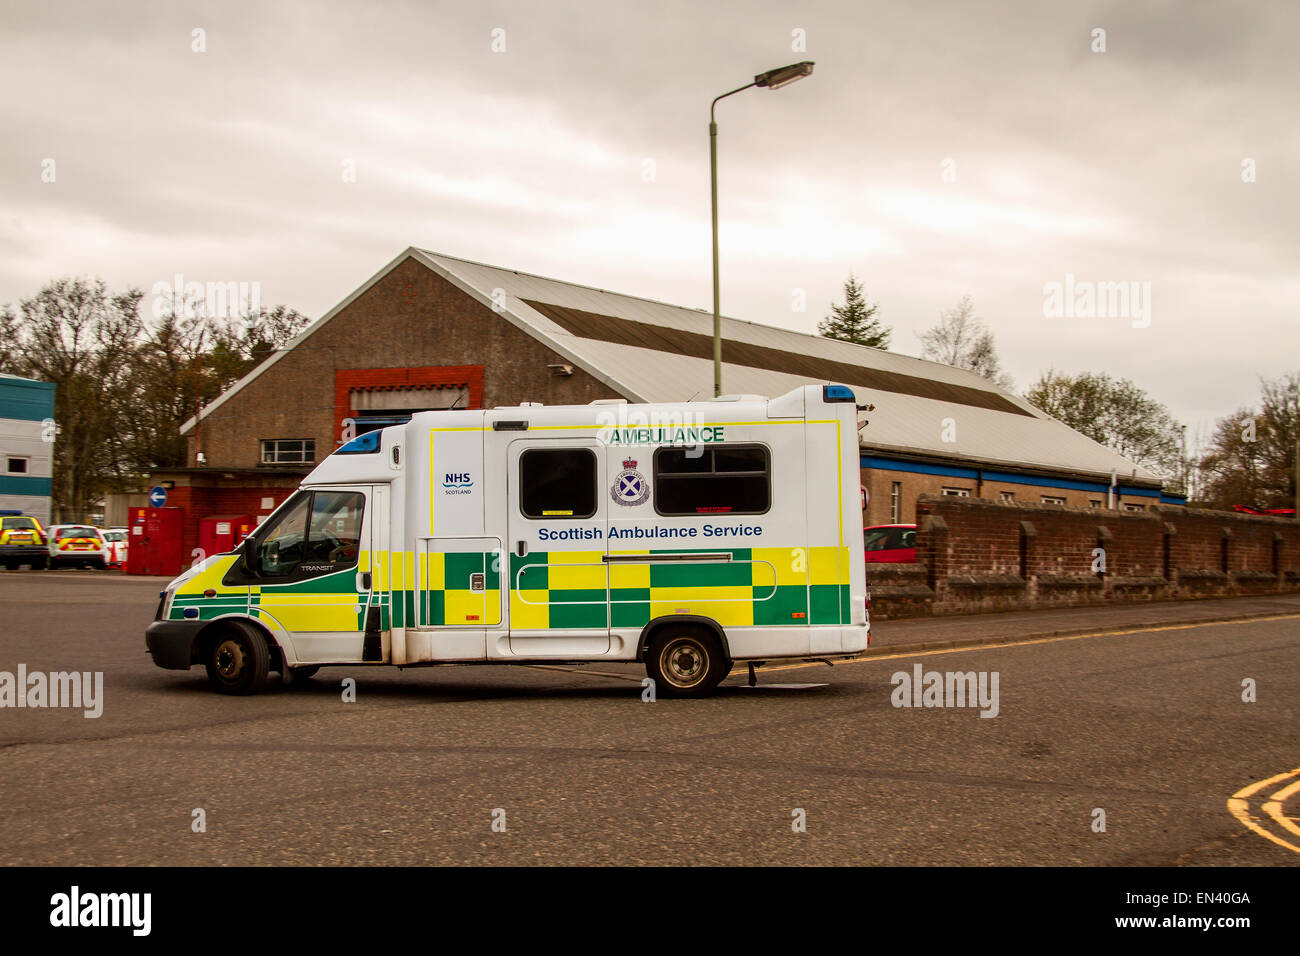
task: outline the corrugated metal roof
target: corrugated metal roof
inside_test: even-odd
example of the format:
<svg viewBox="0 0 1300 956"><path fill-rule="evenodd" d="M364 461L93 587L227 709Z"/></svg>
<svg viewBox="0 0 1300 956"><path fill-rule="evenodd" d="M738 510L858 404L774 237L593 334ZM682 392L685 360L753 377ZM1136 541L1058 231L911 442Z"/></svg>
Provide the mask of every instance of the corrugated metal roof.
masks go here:
<svg viewBox="0 0 1300 956"><path fill-rule="evenodd" d="M877 406L861 436L864 447L881 453L910 454L962 462L1108 477L1113 470L1131 483L1160 484L1160 477L1060 423L973 372L895 353L723 316L723 340L751 345L746 361L760 361L764 349L791 356L808 356L845 364L892 374L891 385L912 390L913 394L854 385L861 399ZM597 319L615 318L694 335L712 335L712 313L524 273L409 247L343 301L305 329L284 351L276 352L201 412L205 418L409 257L419 261L515 325L630 400L655 403L710 399L713 377L711 359L577 335L527 302L589 312ZM831 379L727 362L724 343L723 381L727 393L777 396L807 383ZM933 397L939 395L971 397L965 390L974 390L996 398L994 409ZM899 385L902 377L959 387L955 390ZM664 342L673 339L649 329L627 339ZM945 418L956 424L955 441L944 442ZM193 417L181 427L184 434L194 427ZM505 294L503 308L497 291Z"/></svg>
<svg viewBox="0 0 1300 956"><path fill-rule="evenodd" d="M1112 470L1131 481L1158 483L1160 477L1043 413L1019 397L997 387L976 373L900 354L726 317L722 321L723 338L766 348L989 392L1019 411L999 410L914 394L858 387L859 394L876 407L862 436L864 446L885 453L915 454L1005 466L1108 476ZM712 336L712 313L535 276L432 252L423 253L433 264L490 301L497 289L504 292L506 313L633 400L658 403L710 398L713 372L710 359L575 335L526 300L686 332ZM776 396L811 381L830 380L728 363L724 344L723 382L726 392ZM955 441L943 441L947 418L955 424Z"/></svg>

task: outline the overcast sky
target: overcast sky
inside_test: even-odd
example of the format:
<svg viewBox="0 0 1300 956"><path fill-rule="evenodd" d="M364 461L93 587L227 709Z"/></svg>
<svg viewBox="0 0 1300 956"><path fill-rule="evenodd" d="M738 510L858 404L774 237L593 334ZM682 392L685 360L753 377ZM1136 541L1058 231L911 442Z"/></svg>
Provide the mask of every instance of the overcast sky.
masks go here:
<svg viewBox="0 0 1300 956"><path fill-rule="evenodd" d="M0 303L14 303L57 275L99 274L114 288L185 280L260 282L263 304L284 303L317 318L408 245L689 306L711 308L708 101L768 68L811 58L816 74L779 91L752 89L719 104L722 311L741 318L812 332L852 270L894 330L893 350L919 355L918 334L966 293L994 331L1006 367L1022 390L1046 367L1130 376L1195 430L1257 397L1259 377L1300 370L1300 191L1296 179L1300 149L1300 4L1293 2L711 2L613 4L600 2L30 3L0 0ZM1044 283L1150 282L1150 318L1045 316Z"/></svg>

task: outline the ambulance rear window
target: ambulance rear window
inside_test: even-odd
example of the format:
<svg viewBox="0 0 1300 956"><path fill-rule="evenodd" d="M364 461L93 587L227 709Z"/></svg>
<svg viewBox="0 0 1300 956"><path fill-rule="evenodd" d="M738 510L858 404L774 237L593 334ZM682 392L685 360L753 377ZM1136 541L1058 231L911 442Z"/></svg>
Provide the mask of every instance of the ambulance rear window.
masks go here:
<svg viewBox="0 0 1300 956"><path fill-rule="evenodd" d="M657 513L667 516L737 514L762 514L770 509L770 454L765 445L708 445L691 448L663 447L656 451L654 459L654 496Z"/></svg>
<svg viewBox="0 0 1300 956"><path fill-rule="evenodd" d="M533 448L524 451L520 457L520 508L525 517L544 520L589 518L595 514L597 498L597 458L590 448Z"/></svg>

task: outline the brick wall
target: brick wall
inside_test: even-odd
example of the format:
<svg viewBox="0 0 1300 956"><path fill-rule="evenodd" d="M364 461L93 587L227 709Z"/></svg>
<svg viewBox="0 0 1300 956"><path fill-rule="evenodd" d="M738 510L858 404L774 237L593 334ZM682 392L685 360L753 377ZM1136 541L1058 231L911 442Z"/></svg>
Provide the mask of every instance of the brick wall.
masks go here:
<svg viewBox="0 0 1300 956"><path fill-rule="evenodd" d="M210 468L250 469L259 467L261 438L315 438L317 462L337 447L336 371L366 369L482 366L482 404L487 407L533 401L549 404L585 404L595 399L622 397L578 368L569 376L557 375L546 366L566 361L483 304L413 260L407 259L341 310L336 316L202 421L200 442ZM195 441L190 432L189 462L195 461Z"/></svg>
<svg viewBox="0 0 1300 956"><path fill-rule="evenodd" d="M183 509L181 552L184 567L188 567L198 546L198 519L216 515L251 515L255 522L267 514L296 491L300 478L270 475L239 487L220 487L212 476L190 476L177 472L177 485L168 491L167 506ZM272 508L262 508L262 499L272 499ZM197 485L190 481L203 482Z"/></svg>
<svg viewBox="0 0 1300 956"><path fill-rule="evenodd" d="M873 614L881 618L1048 607L1122 603L1181 598L1226 596L1300 590L1300 521L1157 505L1142 513L921 495L917 500L917 563L913 565L868 565Z"/></svg>
<svg viewBox="0 0 1300 956"><path fill-rule="evenodd" d="M1024 484L969 477L955 477L877 468L862 468L860 472L861 484L869 490L870 500L863 514L864 525L891 523L891 498L892 484L897 481L901 485L900 523L916 522L916 502L920 495L939 495L945 487L969 489L971 495L997 501L1003 491L1012 494L1017 502L1038 504L1043 494L1063 498L1070 507L1088 508L1092 500L1105 505L1106 487L1088 490L1061 488L1046 484ZM1148 511L1158 500L1147 495L1117 494L1116 508L1120 510L1127 504L1143 505Z"/></svg>

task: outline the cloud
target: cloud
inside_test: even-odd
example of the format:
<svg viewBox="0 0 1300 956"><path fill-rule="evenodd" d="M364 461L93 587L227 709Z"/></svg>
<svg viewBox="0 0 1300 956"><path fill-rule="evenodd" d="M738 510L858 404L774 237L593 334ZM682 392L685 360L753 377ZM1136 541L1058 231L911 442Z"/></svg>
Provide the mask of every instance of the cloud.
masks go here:
<svg viewBox="0 0 1300 956"><path fill-rule="evenodd" d="M810 332L855 271L902 349L966 292L994 331L1009 371L1025 385L1047 366L1126 373L1193 424L1251 401L1258 377L1294 369L1294 265L1300 252L1293 96L1299 73L1290 45L1300 23L1295 5L1190 3L972 4L931 0L872 8L853 2L614 5L579 2L192 4L115 7L92 2L15 6L0 44L0 81L11 93L0 106L0 302L17 300L57 274L88 273L144 288L179 271L198 279L261 281L264 297L319 316L408 244L697 307L710 304L708 101L764 69L805 58L817 61L814 77L780 91L749 90L718 105L722 298L727 313ZM1152 281L1155 310L1150 330L1044 320L1041 287L1069 273L1096 281ZM1090 52L1091 29L1107 29L1107 53ZM42 160L57 161L57 182L41 182ZM1241 182L1243 159L1256 162L1257 182ZM192 30L205 30L206 53L192 53ZM505 52L492 52L493 30L504 30ZM795 29L807 36L807 52L791 49Z"/></svg>

